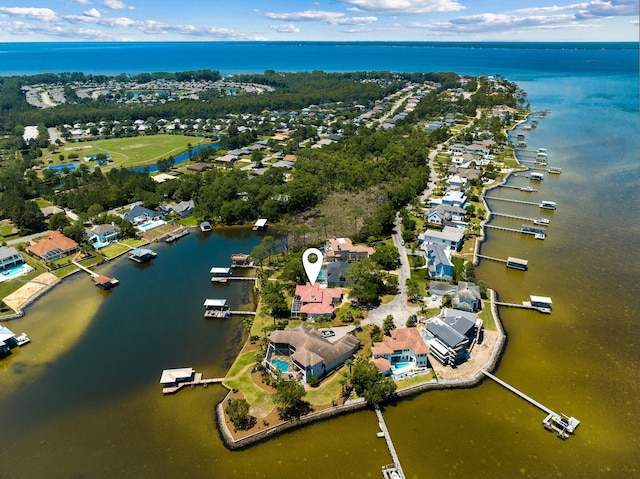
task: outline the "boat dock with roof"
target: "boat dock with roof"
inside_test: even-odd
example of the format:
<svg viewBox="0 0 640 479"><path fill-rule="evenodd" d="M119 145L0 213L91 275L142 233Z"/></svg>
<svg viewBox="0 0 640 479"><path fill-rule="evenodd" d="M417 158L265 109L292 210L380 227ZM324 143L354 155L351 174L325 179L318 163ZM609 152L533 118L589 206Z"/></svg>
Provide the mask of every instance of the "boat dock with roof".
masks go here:
<svg viewBox="0 0 640 479"><path fill-rule="evenodd" d="M163 394L172 394L187 386L194 388L195 386L202 385L206 388L209 384L218 383L222 383L224 378L214 378L206 379L202 377L202 373L196 373L193 368L176 368L163 370L160 381L163 386L162 390Z"/></svg>
<svg viewBox="0 0 640 479"><path fill-rule="evenodd" d="M569 434L573 434L580 423L580 421L575 418L567 416L563 414L559 414L530 397L509 384L493 375L485 370L480 371L486 376L519 396L546 413L548 414L542 422L545 429L557 432L559 437L562 439L567 439Z"/></svg>
<svg viewBox="0 0 640 479"><path fill-rule="evenodd" d="M129 251L128 258L133 261L139 263L145 263L157 257L157 253L150 249L140 248L136 248Z"/></svg>
<svg viewBox="0 0 640 479"><path fill-rule="evenodd" d="M101 275L95 272L75 261L72 261L72 265L73 264L80 269L86 272L90 275L96 286L102 289L106 290L110 289L120 283L116 278L110 278L104 275Z"/></svg>

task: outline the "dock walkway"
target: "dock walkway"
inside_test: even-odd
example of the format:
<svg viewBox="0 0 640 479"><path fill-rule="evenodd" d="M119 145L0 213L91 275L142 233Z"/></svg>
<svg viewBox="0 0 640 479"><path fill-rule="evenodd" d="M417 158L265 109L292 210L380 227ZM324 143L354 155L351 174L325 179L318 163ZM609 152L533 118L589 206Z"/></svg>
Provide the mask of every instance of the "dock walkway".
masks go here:
<svg viewBox="0 0 640 479"><path fill-rule="evenodd" d="M493 375L485 370L482 370L482 373L502 386L516 394L530 403L543 411L548 414L558 415L554 411L535 400L502 380Z"/></svg>
<svg viewBox="0 0 640 479"><path fill-rule="evenodd" d="M497 197L483 196L486 200L493 200L509 202L523 204L538 206L539 206L540 202L533 202L521 200L519 200L504 198Z"/></svg>
<svg viewBox="0 0 640 479"><path fill-rule="evenodd" d="M375 406L375 411L378 418L380 428L383 433L389 450L395 466L397 474L399 475L400 479L404 479L405 477L396 451L389 432L385 421L381 411L378 405Z"/></svg>
<svg viewBox="0 0 640 479"><path fill-rule="evenodd" d="M222 383L224 378L216 378L202 379L202 373L196 373L191 381L182 382L176 386L163 387L162 392L164 394L172 394L187 386L196 387L194 386L202 385L206 388L210 384L218 383Z"/></svg>

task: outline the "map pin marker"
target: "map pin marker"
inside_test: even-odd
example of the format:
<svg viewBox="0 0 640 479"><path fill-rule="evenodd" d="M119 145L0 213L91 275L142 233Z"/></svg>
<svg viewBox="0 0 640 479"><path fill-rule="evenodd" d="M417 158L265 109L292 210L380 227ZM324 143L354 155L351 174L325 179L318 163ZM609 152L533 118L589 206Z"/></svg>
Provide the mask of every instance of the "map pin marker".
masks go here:
<svg viewBox="0 0 640 479"><path fill-rule="evenodd" d="M313 286L319 275L322 265L323 256L320 250L316 248L309 248L303 253L302 258L304 268L308 278L312 286ZM309 256L313 254L317 256L317 260L313 263L309 261Z"/></svg>

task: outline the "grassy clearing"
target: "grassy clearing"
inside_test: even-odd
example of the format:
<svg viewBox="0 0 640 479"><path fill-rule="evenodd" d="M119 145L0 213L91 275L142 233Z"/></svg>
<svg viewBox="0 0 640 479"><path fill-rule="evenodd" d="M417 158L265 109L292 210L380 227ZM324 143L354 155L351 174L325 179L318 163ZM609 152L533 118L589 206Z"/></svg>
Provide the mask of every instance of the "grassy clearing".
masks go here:
<svg viewBox="0 0 640 479"><path fill-rule="evenodd" d="M68 155L74 153L82 157L89 155L96 155L100 153L109 153L114 162L104 166L103 171L115 167L124 167L149 166L154 164L160 159L171 155L175 156L187 150L189 144L195 146L209 142L207 139L188 136L160 134L127 138L120 138L73 143L66 143L57 153L47 156L44 161L53 160L53 164L69 163ZM65 156L64 160L59 160L60 153Z"/></svg>
<svg viewBox="0 0 640 479"><path fill-rule="evenodd" d="M489 301L483 303L483 309L478 315L483 321L485 329L494 331L497 330L496 322Z"/></svg>

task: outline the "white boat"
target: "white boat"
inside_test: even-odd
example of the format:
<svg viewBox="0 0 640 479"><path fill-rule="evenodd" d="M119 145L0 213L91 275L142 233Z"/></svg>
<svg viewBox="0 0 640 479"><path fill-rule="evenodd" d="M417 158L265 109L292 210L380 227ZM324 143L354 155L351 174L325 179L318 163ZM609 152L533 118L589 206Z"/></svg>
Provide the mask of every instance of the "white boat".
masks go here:
<svg viewBox="0 0 640 479"><path fill-rule="evenodd" d="M539 219L535 219L533 222L534 225L549 225L550 221L546 218L537 218Z"/></svg>
<svg viewBox="0 0 640 479"><path fill-rule="evenodd" d="M520 190L524 192L534 192L535 190L533 188L525 186L526 187L521 187Z"/></svg>
<svg viewBox="0 0 640 479"><path fill-rule="evenodd" d="M534 235L535 239L544 240L546 238L546 234L544 233L537 233Z"/></svg>
<svg viewBox="0 0 640 479"><path fill-rule="evenodd" d="M23 333L15 338L18 346L21 346L30 342L30 338L28 337L26 333L23 332Z"/></svg>
<svg viewBox="0 0 640 479"><path fill-rule="evenodd" d="M550 167L548 170L549 173L554 174L561 174L562 170L561 168L557 167Z"/></svg>
<svg viewBox="0 0 640 479"><path fill-rule="evenodd" d="M199 226L202 232L208 232L212 231L212 228L210 223L206 221L201 223L200 224Z"/></svg>
<svg viewBox="0 0 640 479"><path fill-rule="evenodd" d="M580 421L573 417L569 417L564 414L557 415L557 414L550 413L542 422L546 429L557 432L562 439L568 438L567 434L571 434L575 433L575 429L580 425Z"/></svg>
<svg viewBox="0 0 640 479"><path fill-rule="evenodd" d="M555 210L557 206L555 202L543 200L539 205L540 208L546 209Z"/></svg>

